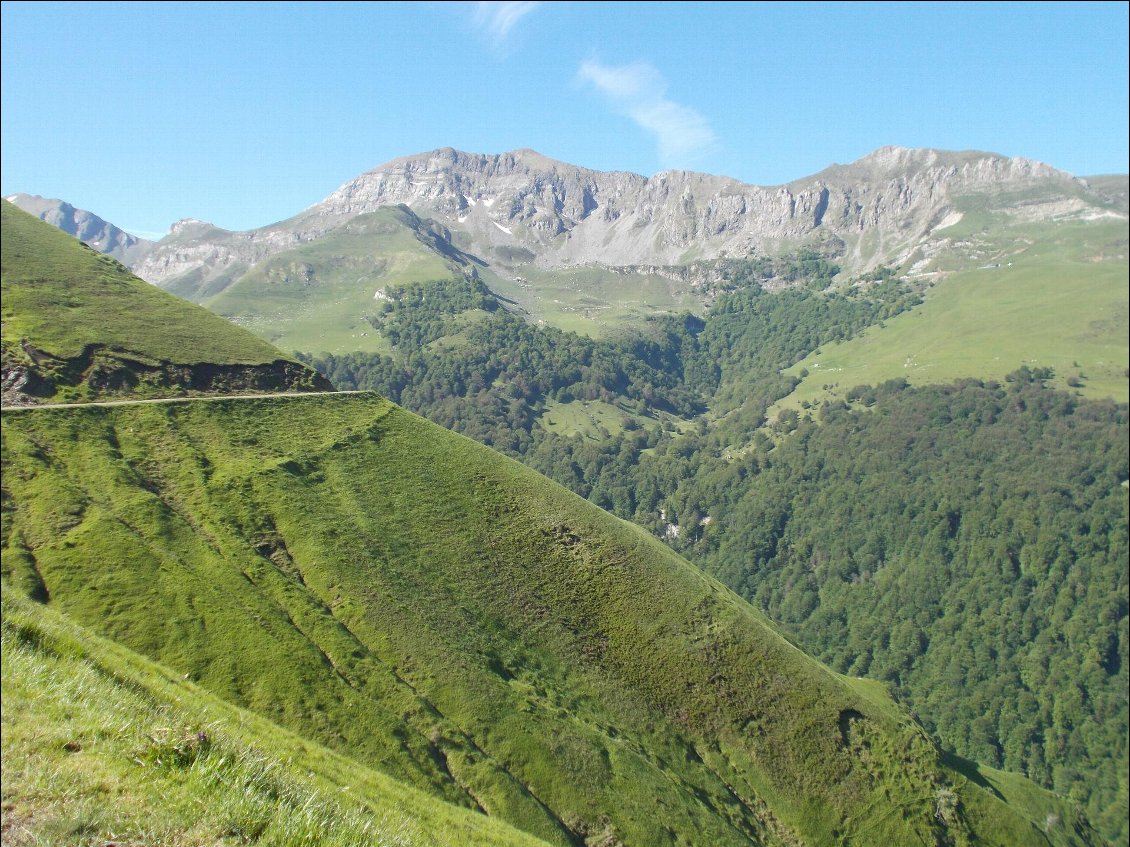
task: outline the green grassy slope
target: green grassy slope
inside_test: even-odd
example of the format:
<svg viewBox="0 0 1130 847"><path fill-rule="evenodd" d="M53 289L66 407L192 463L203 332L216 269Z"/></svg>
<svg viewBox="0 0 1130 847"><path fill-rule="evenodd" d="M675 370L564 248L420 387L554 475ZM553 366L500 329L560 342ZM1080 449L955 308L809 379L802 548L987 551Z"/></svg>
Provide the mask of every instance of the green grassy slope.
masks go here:
<svg viewBox="0 0 1130 847"><path fill-rule="evenodd" d="M133 843L179 845L261 842L282 845L442 845L449 844L535 846L542 843L495 820L438 801L218 699L175 673L76 625L50 609L20 598L5 585L3 600L3 828L5 844Z"/></svg>
<svg viewBox="0 0 1130 847"><path fill-rule="evenodd" d="M375 292L387 288L461 276L471 265L431 226L403 207L389 207L354 218L320 239L270 258L203 302L211 310L256 333L282 349L292 351L340 353L355 350L387 352L387 345L366 319L380 304Z"/></svg>
<svg viewBox="0 0 1130 847"><path fill-rule="evenodd" d="M136 278L115 260L97 253L50 225L4 201L0 206L2 217L2 336L5 378L15 369L30 374L32 393L63 399L84 399L104 393L165 394L172 387L209 389L214 384L266 383L262 387L329 387L322 379L249 333L192 304L172 296Z"/></svg>
<svg viewBox="0 0 1130 847"><path fill-rule="evenodd" d="M370 395L5 412L3 572L18 590L51 602L76 620L187 675L216 694L441 798L484 810L552 843L689 844L1087 843L1091 832L1050 795L1019 779L1000 786L971 766L950 767L922 729L875 687L844 680L803 655L751 608L643 532L602 512L532 472Z"/></svg>
<svg viewBox="0 0 1130 847"><path fill-rule="evenodd" d="M489 274L484 277L492 290L517 304L532 320L591 337L603 337L625 328L637 327L650 317L687 311L702 313L703 297L686 283L657 274L591 266L546 269L530 264L518 266L505 274Z"/></svg>
<svg viewBox="0 0 1130 847"><path fill-rule="evenodd" d="M914 384L942 383L965 377L999 379L1023 365L1054 368L1058 386L1076 388L1085 396L1126 402L1130 393L1126 370L1130 363L1128 337L1128 275L1126 222L1119 220L1033 224L1008 230L1013 248L983 253L985 267L960 270L930 290L923 305L842 344L828 345L785 372L808 375L780 407L798 408L806 401L817 405L826 398L842 398L853 386L904 377ZM972 212L950 231L955 240L977 239L989 226Z"/></svg>

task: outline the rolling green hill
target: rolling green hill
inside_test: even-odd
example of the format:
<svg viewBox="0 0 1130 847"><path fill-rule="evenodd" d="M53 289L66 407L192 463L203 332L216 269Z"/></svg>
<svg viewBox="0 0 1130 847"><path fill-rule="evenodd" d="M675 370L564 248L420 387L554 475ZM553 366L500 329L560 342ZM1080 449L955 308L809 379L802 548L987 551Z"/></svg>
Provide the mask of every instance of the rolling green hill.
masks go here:
<svg viewBox="0 0 1130 847"><path fill-rule="evenodd" d="M1125 221L1097 221L1030 224L990 232L996 246L985 251L981 267L958 269L927 292L923 305L844 343L824 346L785 372L802 376L800 385L778 408L794 408L840 398L858 384L877 385L890 379L905 378L916 386L962 378L999 379L1022 366L1054 369L1057 384L1093 398L1108 397L1125 403L1130 395L1127 369L1130 365L1127 227ZM972 216L953 227L954 239L988 238L989 227Z"/></svg>
<svg viewBox="0 0 1130 847"><path fill-rule="evenodd" d="M2 217L2 335L5 402L68 401L110 396L167 396L175 394L246 390L263 391L329 389L327 381L264 342L199 307L172 296L136 278L119 263L4 201L0 206Z"/></svg>
<svg viewBox="0 0 1130 847"><path fill-rule="evenodd" d="M367 319L376 312L385 289L439 280L459 278L472 273L476 265L450 244L445 233L430 222L422 221L405 207L387 207L369 214L356 216L319 239L274 256L233 281L217 293L201 300L209 309L249 329L284 350L339 352L354 350L386 351L388 346Z"/></svg>
<svg viewBox="0 0 1130 847"><path fill-rule="evenodd" d="M439 798L496 816L555 844L1065 844L1093 842L1089 828L1058 800L1027 782L951 759L876 684L839 676L806 657L753 609L636 527L617 520L523 467L372 396L320 397L10 411L4 415L3 574L16 591L45 601L79 623L184 675L216 695Z"/></svg>

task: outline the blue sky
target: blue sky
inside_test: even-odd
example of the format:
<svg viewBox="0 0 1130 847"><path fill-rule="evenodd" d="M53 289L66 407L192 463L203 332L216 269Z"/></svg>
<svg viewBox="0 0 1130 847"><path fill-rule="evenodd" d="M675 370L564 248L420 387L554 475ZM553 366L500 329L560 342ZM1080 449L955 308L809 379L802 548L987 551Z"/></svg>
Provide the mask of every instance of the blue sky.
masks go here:
<svg viewBox="0 0 1130 847"><path fill-rule="evenodd" d="M61 197L134 232L158 236L176 219L193 216L233 230L261 226L297 213L349 179L396 157L446 146L484 154L529 147L557 159L600 170L628 170L647 175L670 168L707 171L767 186L810 175L835 162L850 162L883 145L985 150L1037 159L1079 175L1128 171L1128 3L832 3L322 3L2 3L1 190Z"/></svg>

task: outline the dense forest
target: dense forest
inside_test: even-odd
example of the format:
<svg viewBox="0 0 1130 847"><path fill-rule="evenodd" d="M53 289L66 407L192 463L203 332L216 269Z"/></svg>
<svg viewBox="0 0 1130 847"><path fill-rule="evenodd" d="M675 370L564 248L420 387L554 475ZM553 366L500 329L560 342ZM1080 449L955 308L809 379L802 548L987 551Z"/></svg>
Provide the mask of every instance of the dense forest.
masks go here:
<svg viewBox="0 0 1130 847"><path fill-rule="evenodd" d="M977 381L913 388L901 380L847 391L850 402L765 418L766 410L795 385L782 371L812 351L917 305L919 298L885 269L840 292L827 286L837 267L803 254L787 262L729 261L721 268L724 280L706 317L666 315L639 331L596 340L528 323L505 309L482 283L473 279L395 290L370 322L394 344L395 356L355 354L312 362L340 388L374 389L413 411L520 459L602 507L647 527L769 614L807 650L843 673L881 679L957 754L1017 771L1077 800L1108 839L1127 840L1127 411L1114 403L1085 401L1046 386L1047 372L1021 369L1001 384ZM539 423L548 406L600 399L621 409L620 423L595 437L553 433ZM763 285L769 278L794 284L774 294Z"/></svg>
<svg viewBox="0 0 1130 847"><path fill-rule="evenodd" d="M1003 385L972 382L910 390L898 384L882 387L872 409L825 408L820 424L805 423L770 454L737 500L718 504L716 518L686 552L787 628L803 646L840 672L886 680L932 731L966 757L1024 773L1081 802L1106 834L1125 840L1127 741L1127 412L1109 403L1081 403L1022 372Z"/></svg>

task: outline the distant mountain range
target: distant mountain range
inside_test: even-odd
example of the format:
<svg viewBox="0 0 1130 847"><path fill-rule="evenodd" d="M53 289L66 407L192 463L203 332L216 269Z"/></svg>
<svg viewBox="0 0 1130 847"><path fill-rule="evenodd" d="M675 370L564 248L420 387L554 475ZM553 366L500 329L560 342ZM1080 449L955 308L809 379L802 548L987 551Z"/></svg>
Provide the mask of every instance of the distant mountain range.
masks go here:
<svg viewBox="0 0 1130 847"><path fill-rule="evenodd" d="M836 264L845 283L887 266L921 288L959 271L1006 264L1050 234L1047 226L1081 234L1077 251L1105 261L1126 252L1107 236L1128 222L1126 174L1080 179L1042 163L988 153L884 147L849 165L837 165L778 187L758 187L725 177L671 170L648 178L632 173L595 171L549 159L529 149L488 156L446 148L393 160L357 177L293 218L252 230L234 233L190 217L177 222L159 243L144 242L64 202L18 195L8 199L124 262L142 279L205 306L289 351L382 351L369 325L375 297L390 287L432 280L476 276L530 319L592 334L642 322L648 315L707 309L720 262L759 256L780 257L806 251Z"/></svg>

